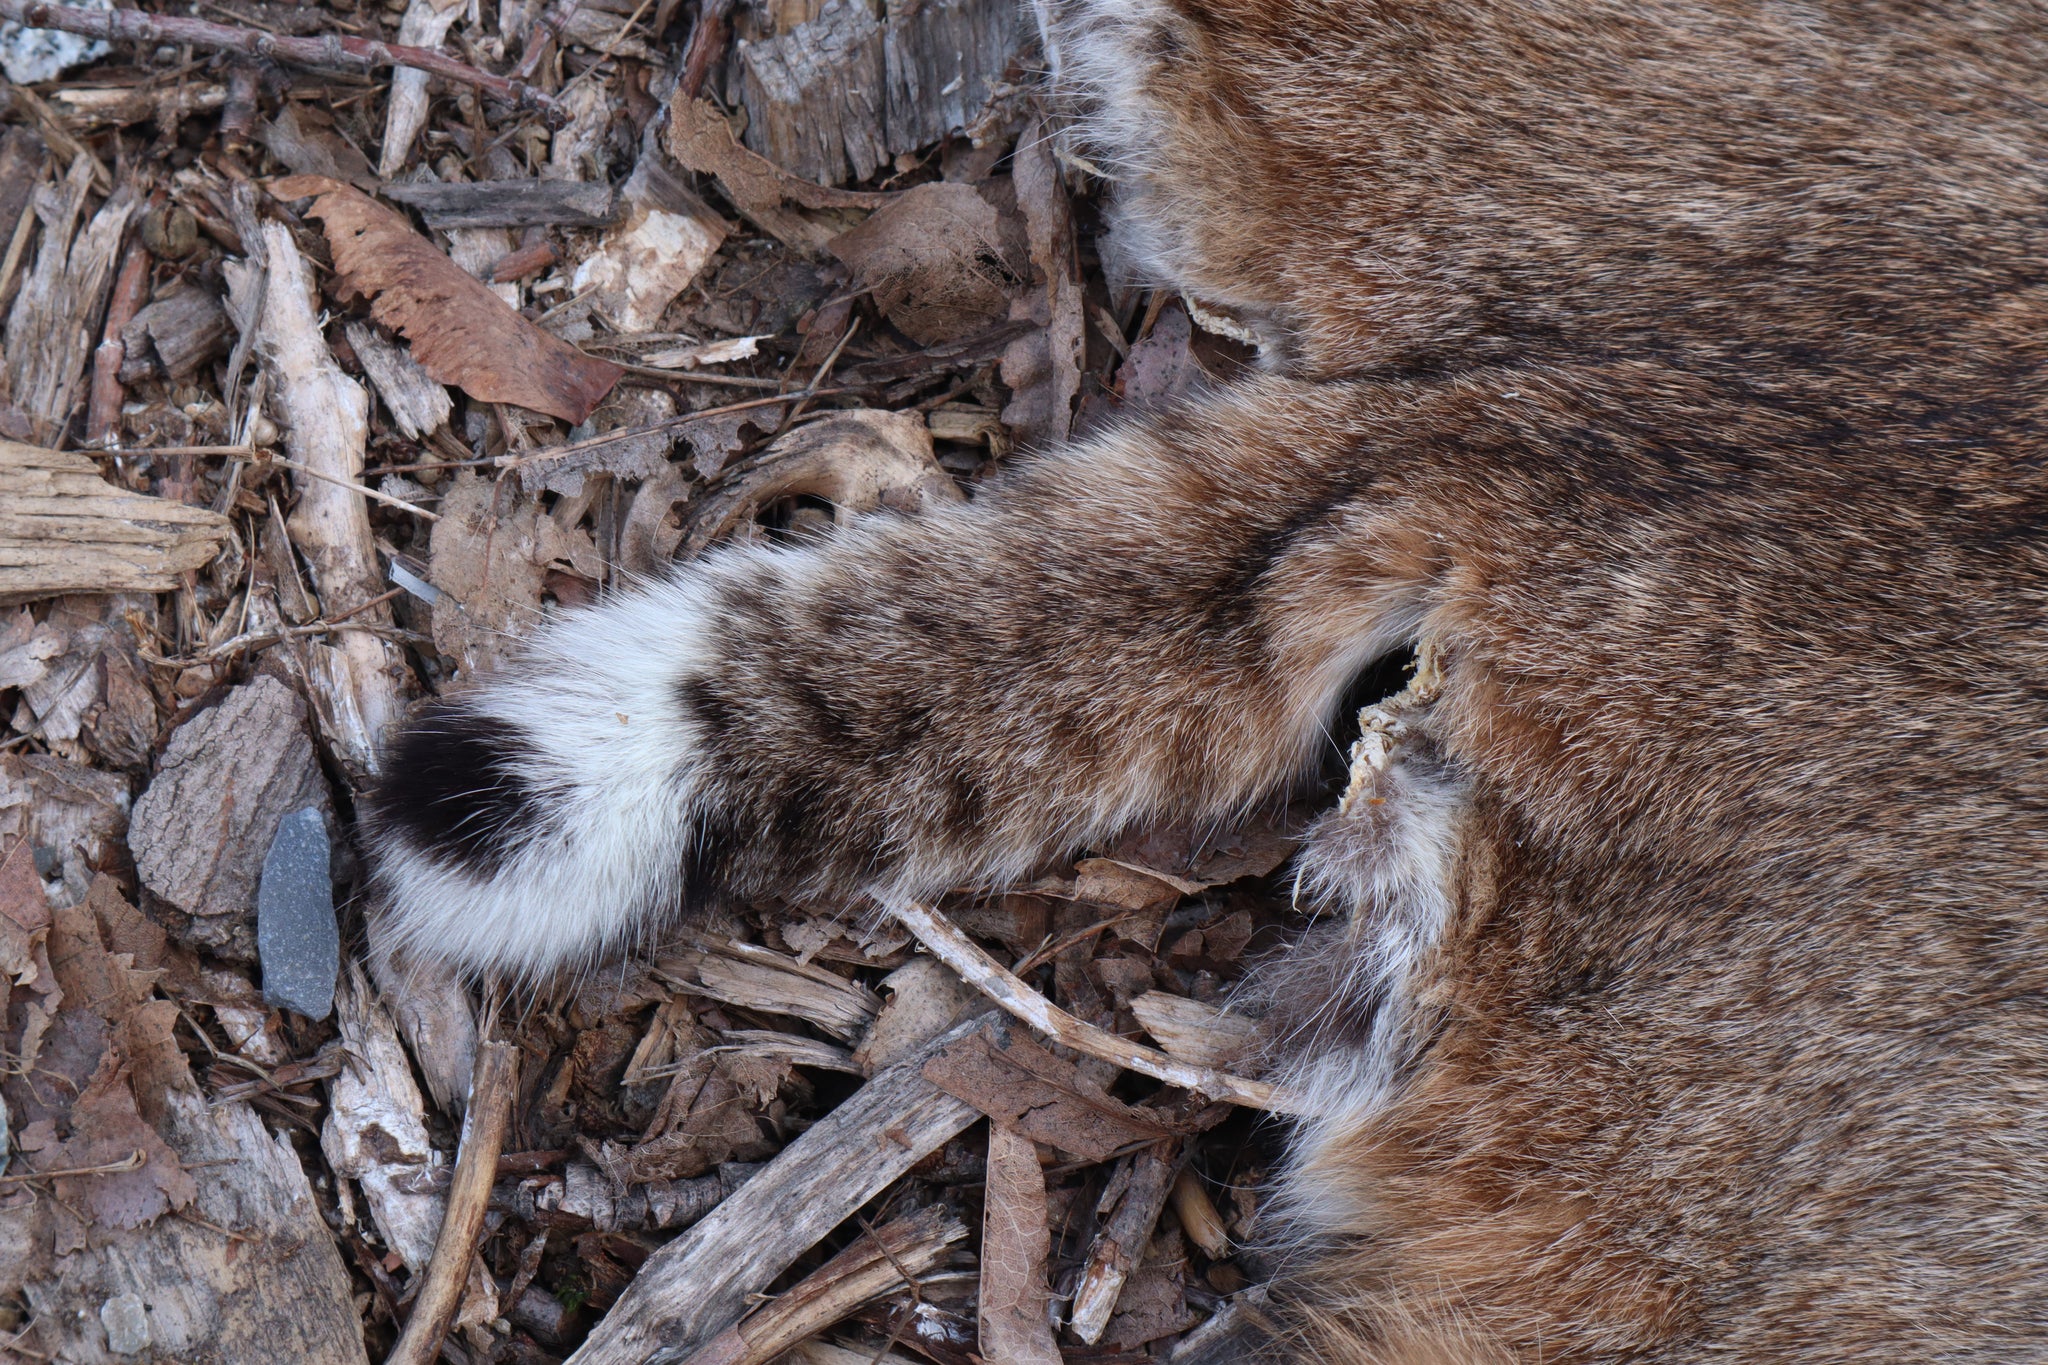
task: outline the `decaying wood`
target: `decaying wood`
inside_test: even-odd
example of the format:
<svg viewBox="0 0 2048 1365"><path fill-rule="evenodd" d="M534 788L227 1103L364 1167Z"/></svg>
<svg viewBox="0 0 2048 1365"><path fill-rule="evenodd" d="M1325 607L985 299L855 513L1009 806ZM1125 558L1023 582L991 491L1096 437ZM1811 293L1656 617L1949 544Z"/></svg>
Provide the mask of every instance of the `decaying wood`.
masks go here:
<svg viewBox="0 0 2048 1365"><path fill-rule="evenodd" d="M377 174L388 179L398 174L406 165L415 139L426 119L428 71L403 64L394 71L387 103L387 115ZM463 0L410 0L401 19L397 41L401 46L437 50L463 9Z"/></svg>
<svg viewBox="0 0 2048 1365"><path fill-rule="evenodd" d="M1074 1063L1058 1058L1006 1023L940 1051L924 1066L925 1079L1024 1136L1093 1161L1101 1161L1131 1146L1165 1137L1168 1131L1153 1112L1126 1104L1090 1086Z"/></svg>
<svg viewBox="0 0 2048 1365"><path fill-rule="evenodd" d="M445 386L434 381L412 356L365 322L353 321L345 325L344 333L387 411L404 435L418 441L448 423L454 407Z"/></svg>
<svg viewBox="0 0 2048 1365"><path fill-rule="evenodd" d="M753 149L800 177L826 183L866 178L895 155L918 151L950 133L967 131L980 121L1001 81L1029 44L1021 6L1006 0L933 0L917 5L891 6L885 20L857 0L827 0L814 18L770 39L737 45L742 97L748 114L747 142Z"/></svg>
<svg viewBox="0 0 2048 1365"><path fill-rule="evenodd" d="M821 253L835 234L834 230L783 207L786 202L813 209L838 208L872 208L886 202L889 196L841 190L793 175L765 157L738 144L724 116L709 102L679 93L670 106L664 146L683 168L714 177L732 204L744 217L787 245L809 254Z"/></svg>
<svg viewBox="0 0 2048 1365"><path fill-rule="evenodd" d="M1033 1142L999 1122L990 1125L978 1307L980 1354L987 1360L1012 1365L1061 1365L1062 1360L1049 1319L1046 1268L1051 1243L1044 1176Z"/></svg>
<svg viewBox="0 0 2048 1365"><path fill-rule="evenodd" d="M922 1158L980 1117L977 1111L933 1087L920 1073L926 1052L882 1072L797 1139L706 1219L652 1256L615 1307L571 1360L578 1365L631 1365L683 1358L738 1317L748 1295L764 1289L784 1268ZM987 1027L987 1015L956 1027L933 1044L932 1051Z"/></svg>
<svg viewBox="0 0 2048 1365"><path fill-rule="evenodd" d="M368 954L371 976L402 1036L410 1047L432 1100L441 1112L452 1115L461 1112L479 1041L469 995L460 977L445 963L397 959L372 927ZM373 912L368 918L373 927L378 921Z"/></svg>
<svg viewBox="0 0 2048 1365"><path fill-rule="evenodd" d="M414 68L478 89L519 107L552 112L555 100L532 85L487 73L433 50L329 33L317 38L296 37L138 10L100 10L28 0L0 0L0 17L28 28L53 29L106 40L138 44L147 49L166 42L319 68L365 70L393 66Z"/></svg>
<svg viewBox="0 0 2048 1365"><path fill-rule="evenodd" d="M755 945L705 938L702 946L658 958L654 974L684 990L728 1003L801 1019L848 1043L860 1038L881 1007L873 992L821 968L815 967Z"/></svg>
<svg viewBox="0 0 2048 1365"><path fill-rule="evenodd" d="M479 1045L457 1160L432 1258L403 1333L386 1365L427 1365L439 1356L441 1342L460 1305L489 1203L498 1158L501 1153L516 1088L516 1050L511 1044L488 1040Z"/></svg>
<svg viewBox="0 0 2048 1365"><path fill-rule="evenodd" d="M99 318L117 265L123 234L141 199L132 179L118 185L82 230L77 227L92 179L90 163L77 159L62 184L37 190L34 203L44 234L34 265L15 298L6 327L6 360L12 403L28 417L36 440L53 444L69 422L95 336L94 325Z"/></svg>
<svg viewBox="0 0 2048 1365"><path fill-rule="evenodd" d="M1133 998L1129 1006L1141 1025L1171 1057L1200 1066L1222 1068L1242 1060L1258 1047L1261 1035L1257 1021L1187 997L1152 990Z"/></svg>
<svg viewBox="0 0 2048 1365"><path fill-rule="evenodd" d="M125 357L124 330L137 314L148 289L150 256L139 244L129 248L108 301L102 339L93 354L86 427L87 444L102 448L118 444L120 436L120 409L124 391L119 377Z"/></svg>
<svg viewBox="0 0 2048 1365"><path fill-rule="evenodd" d="M471 227L520 227L540 225L601 226L614 217L614 192L607 183L566 180L513 179L464 183L404 182L388 184L381 190L385 197L418 209L428 227L438 230Z"/></svg>
<svg viewBox="0 0 2048 1365"><path fill-rule="evenodd" d="M1059 1009L1012 974L935 911L912 902L894 899L883 901L886 910L928 949L1001 1008L1064 1045L1085 1054L1210 1097L1258 1109L1284 1113L1305 1113L1302 1099L1280 1087L1175 1060L1167 1054L1132 1043L1082 1021Z"/></svg>
<svg viewBox="0 0 2048 1365"><path fill-rule="evenodd" d="M1105 1331L1127 1280L1151 1239L1153 1229L1164 1207L1177 1172L1178 1145L1167 1141L1132 1156L1128 1187L1093 1244L1069 1314L1069 1329L1084 1343L1094 1345Z"/></svg>
<svg viewBox="0 0 2048 1365"><path fill-rule="evenodd" d="M796 1286L720 1334L690 1356L686 1365L764 1365L800 1342L821 1333L870 1302L915 1283L913 1279L936 1266L949 1246L967 1236L968 1229L938 1206L931 1206L863 1235Z"/></svg>
<svg viewBox="0 0 2048 1365"><path fill-rule="evenodd" d="M428 1265L442 1219L442 1200L434 1177L443 1162L426 1135L424 1104L389 1015L376 1000L360 967L350 964L338 984L335 1019L345 1051L345 1064L330 1086L330 1108L320 1137L323 1154L336 1176L357 1182L382 1241L416 1273Z"/></svg>
<svg viewBox="0 0 2048 1365"><path fill-rule="evenodd" d="M215 293L199 286L176 289L144 306L122 330L124 356L119 374L122 383L132 385L158 372L171 379L184 379L206 362L226 353L231 343L233 328Z"/></svg>
<svg viewBox="0 0 2048 1365"><path fill-rule="evenodd" d="M156 774L133 808L128 841L143 885L189 917L176 931L182 941L236 961L254 961L256 946L253 913L265 856L283 818L310 806L332 821L331 803L308 730L306 708L300 695L272 676L258 676L176 730L158 762Z"/></svg>
<svg viewBox="0 0 2048 1365"><path fill-rule="evenodd" d="M209 510L121 489L105 480L89 457L0 441L0 606L67 593L156 592L174 589L186 574L210 563L231 531L228 519Z"/></svg>
<svg viewBox="0 0 2048 1365"><path fill-rule="evenodd" d="M290 523L291 538L312 570L323 612L331 618L353 611L362 624L388 624L389 608L368 605L384 593L364 499L350 488L361 480L368 432L368 399L361 386L339 370L321 332L311 276L286 225L272 222L261 228L262 265L247 261L228 275L239 316L258 319L256 341L283 418L286 448L296 462L318 477L304 481ZM404 664L392 642L368 630L337 635L334 645L302 645L312 702L324 733L353 775L374 773L379 739L402 711Z"/></svg>

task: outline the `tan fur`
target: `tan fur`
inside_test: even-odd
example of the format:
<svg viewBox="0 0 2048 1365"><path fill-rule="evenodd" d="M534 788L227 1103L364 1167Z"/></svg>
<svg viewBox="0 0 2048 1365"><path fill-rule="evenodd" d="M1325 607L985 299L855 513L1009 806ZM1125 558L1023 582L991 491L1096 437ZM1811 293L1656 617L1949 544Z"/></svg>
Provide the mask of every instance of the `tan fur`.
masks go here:
<svg viewBox="0 0 2048 1365"><path fill-rule="evenodd" d="M1061 0L1052 37L1089 152L1118 177L1124 260L1245 314L1267 339L1276 372L1023 467L967 509L857 527L821 551L738 560L678 580L712 625L675 688L696 743L682 766L701 850L692 885L835 896L1002 879L1138 821L1226 815L1301 777L1350 675L1399 644L1422 644L1442 673L1362 804L1326 817L1302 866L1340 921L1302 944L1268 984L1302 1075L1342 1103L1302 1132L1285 1192L1298 1238L1285 1281L1296 1357L1358 1363L2003 1360L2048 1359L2048 629L2048 285L2048 10L2037 4ZM387 858L432 858L439 815L387 818Z"/></svg>

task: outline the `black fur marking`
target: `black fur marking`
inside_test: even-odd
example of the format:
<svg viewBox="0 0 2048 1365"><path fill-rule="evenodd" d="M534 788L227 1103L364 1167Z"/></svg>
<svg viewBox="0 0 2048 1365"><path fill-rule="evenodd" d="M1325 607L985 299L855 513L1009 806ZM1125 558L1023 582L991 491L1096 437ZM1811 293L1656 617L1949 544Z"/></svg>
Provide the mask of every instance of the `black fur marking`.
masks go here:
<svg viewBox="0 0 2048 1365"><path fill-rule="evenodd" d="M476 713L454 703L436 703L413 720L394 747L373 799L374 825L477 876L493 876L508 853L539 828L541 792L516 770L516 758L531 745L525 731L512 723Z"/></svg>

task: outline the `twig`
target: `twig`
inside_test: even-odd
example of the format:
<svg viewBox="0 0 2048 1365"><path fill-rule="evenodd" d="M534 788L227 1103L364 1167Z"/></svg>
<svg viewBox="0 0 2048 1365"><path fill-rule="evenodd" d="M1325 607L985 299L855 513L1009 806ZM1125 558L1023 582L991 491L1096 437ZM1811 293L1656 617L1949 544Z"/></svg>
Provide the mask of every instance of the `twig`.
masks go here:
<svg viewBox="0 0 2048 1365"><path fill-rule="evenodd" d="M0 1184L8 1184L88 1175L121 1173L136 1170L145 1164L145 1152L136 1148L130 1156L119 1161L92 1166L51 1170L12 1175L0 1175Z"/></svg>
<svg viewBox="0 0 2048 1365"><path fill-rule="evenodd" d="M448 1193L446 1211L424 1279L403 1332L385 1365L429 1365L438 1358L442 1340L459 1306L484 1221L509 1120L514 1090L516 1052L513 1044L485 1040L478 1045L470 1095L458 1157Z"/></svg>
<svg viewBox="0 0 2048 1365"><path fill-rule="evenodd" d="M87 440L92 446L107 447L118 444L120 433L120 414L124 391L118 375L126 356L122 333L142 306L149 282L149 253L138 243L130 246L108 302L102 339L94 353L88 401Z"/></svg>
<svg viewBox="0 0 2048 1365"><path fill-rule="evenodd" d="M356 492L369 499L410 513L430 522L437 522L440 518L439 514L358 483L332 476L285 457L272 454L266 457L268 461L320 481Z"/></svg>
<svg viewBox="0 0 2048 1365"><path fill-rule="evenodd" d="M552 114L559 111L555 99L532 85L486 72L430 49L329 34L318 37L288 37L181 16L151 14L138 10L97 10L33 0L0 0L0 17L28 28L54 29L92 38L151 46L169 44L240 53L256 59L281 61L308 67L346 68L411 67L485 92L516 107Z"/></svg>
<svg viewBox="0 0 2048 1365"><path fill-rule="evenodd" d="M1088 1024L1058 1008L1011 973L937 912L908 900L879 897L886 911L938 958L1005 1011L1074 1050L1206 1096L1265 1111L1299 1115L1307 1113L1303 1096L1273 1085L1178 1061L1162 1052L1129 1041Z"/></svg>
<svg viewBox="0 0 2048 1365"><path fill-rule="evenodd" d="M681 75L678 82L677 98L685 101L695 99L701 92L713 64L723 52L730 34L729 16L734 0L701 0L698 18L689 37L681 65Z"/></svg>

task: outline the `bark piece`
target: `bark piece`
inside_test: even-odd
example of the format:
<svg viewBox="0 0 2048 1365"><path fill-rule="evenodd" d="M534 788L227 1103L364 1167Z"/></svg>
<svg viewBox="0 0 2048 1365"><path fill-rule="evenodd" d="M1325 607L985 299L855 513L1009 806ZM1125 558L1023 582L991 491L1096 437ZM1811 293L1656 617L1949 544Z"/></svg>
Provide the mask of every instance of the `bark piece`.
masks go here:
<svg viewBox="0 0 2048 1365"><path fill-rule="evenodd" d="M1260 1030L1256 1021L1195 1000L1150 990L1134 998L1129 1005L1140 1024L1170 1056L1200 1066L1221 1068L1232 1065L1254 1052L1260 1042Z"/></svg>
<svg viewBox="0 0 2048 1365"><path fill-rule="evenodd" d="M1087 1086L1074 1065L1055 1056L1005 1025L934 1054L924 1067L924 1077L948 1093L972 1105L995 1121L1035 1140L1064 1149L1090 1161L1102 1161L1136 1143L1160 1139L1169 1131L1153 1116Z"/></svg>
<svg viewBox="0 0 2048 1365"><path fill-rule="evenodd" d="M937 1266L949 1246L967 1236L967 1228L938 1206L931 1206L863 1235L797 1285L710 1341L691 1356L688 1365L765 1365L792 1346L827 1329L868 1303L910 1286L915 1277Z"/></svg>
<svg viewBox="0 0 2048 1365"><path fill-rule="evenodd" d="M229 520L209 510L124 490L107 482L87 456L0 441L0 605L69 593L160 592L179 586L185 574L209 564L230 532Z"/></svg>
<svg viewBox="0 0 2048 1365"><path fill-rule="evenodd" d="M1164 1208L1179 1164L1176 1144L1163 1143L1130 1157L1130 1176L1124 1194L1091 1247L1087 1264L1074 1296L1068 1327L1082 1342L1092 1346L1101 1340L1126 1284L1151 1240L1153 1230Z"/></svg>
<svg viewBox="0 0 2048 1365"><path fill-rule="evenodd" d="M317 806L294 810L280 822L264 861L258 892L257 936L265 1002L317 1020L331 1012L339 961L339 940L330 867L331 843L324 816Z"/></svg>
<svg viewBox="0 0 2048 1365"><path fill-rule="evenodd" d="M871 290L875 305L906 335L921 345L952 341L983 332L1007 319L1012 299L1029 281L1030 262L1020 232L1006 231L994 205L972 186L941 181L915 186L830 243L830 251L854 272L858 284Z"/></svg>
<svg viewBox="0 0 2048 1365"><path fill-rule="evenodd" d="M455 184L429 182L393 183L382 188L385 197L418 209L428 227L437 230L478 227L520 227L542 225L597 227L611 222L616 214L613 189L607 184L570 180L509 179Z"/></svg>
<svg viewBox="0 0 2048 1365"><path fill-rule="evenodd" d="M93 172L89 158L77 158L62 185L37 190L34 204L45 233L34 264L17 293L7 324L5 350L12 403L29 419L31 433L38 442L54 443L68 423L79 392L97 321L113 278L126 225L141 203L135 178L123 179L82 230L77 227Z"/></svg>
<svg viewBox="0 0 2048 1365"><path fill-rule="evenodd" d="M657 330L670 303L692 282L724 241L730 224L654 165L661 154L650 146L620 192L621 221L606 233L597 250L582 261L571 278L576 293L592 292L592 306L619 331L630 334Z"/></svg>
<svg viewBox="0 0 2048 1365"><path fill-rule="evenodd" d="M1196 1320L1186 1301L1185 1260L1178 1236L1167 1232L1156 1238L1144 1262L1129 1276L1119 1296L1116 1311L1100 1340L1104 1346L1120 1350L1135 1350L1161 1338L1186 1330Z"/></svg>
<svg viewBox="0 0 2048 1365"><path fill-rule="evenodd" d="M880 1000L868 989L824 970L757 946L738 942L706 940L703 948L663 956L656 964L656 974L685 990L724 1002L799 1018L844 1041L852 1042L863 1034L880 1009Z"/></svg>
<svg viewBox="0 0 2048 1365"><path fill-rule="evenodd" d="M1033 1142L1002 1123L992 1123L989 1136L979 1296L980 1355L1010 1365L1061 1365L1062 1360L1048 1317L1047 1259L1051 1248L1044 1177Z"/></svg>
<svg viewBox="0 0 2048 1365"><path fill-rule="evenodd" d="M175 380L189 377L202 365L229 352L233 327L218 298L208 289L192 286L177 288L142 308L121 331L126 354L119 375L123 384L132 384L156 374Z"/></svg>
<svg viewBox="0 0 2048 1365"><path fill-rule="evenodd" d="M128 839L141 881L154 893L191 918L177 933L181 940L237 961L253 960L257 946L252 914L265 856L287 814L310 807L331 820L331 801L308 732L306 706L297 693L267 674L229 692L221 703L176 729L160 760L156 775L136 804Z"/></svg>
<svg viewBox="0 0 2048 1365"><path fill-rule="evenodd" d="M976 132L1005 84L1028 79L1025 67L1037 65L1028 6L1001 0L892 0L884 36L885 122L888 148L892 156L917 151L950 135Z"/></svg>
<svg viewBox="0 0 2048 1365"><path fill-rule="evenodd" d="M860 1206L978 1118L974 1109L940 1092L921 1076L921 1055L881 1073L787 1147L712 1214L650 1257L623 1296L571 1360L578 1365L625 1365L688 1354L737 1318L748 1300ZM933 1046L945 1046L986 1026L987 1016L958 1026Z"/></svg>
<svg viewBox="0 0 2048 1365"><path fill-rule="evenodd" d="M415 1273L428 1264L442 1219L443 1202L434 1178L443 1161L427 1140L423 1102L391 1020L373 996L360 968L349 966L336 997L336 1018L347 1059L331 1084L329 1112L321 1133L321 1149L336 1176L358 1181L379 1235Z"/></svg>
<svg viewBox="0 0 2048 1365"><path fill-rule="evenodd" d="M54 755L0 753L0 847L24 840L30 846L54 904L73 904L85 899L96 871L111 864L128 825L130 796L127 780L115 774L99 771Z"/></svg>
<svg viewBox="0 0 2048 1365"><path fill-rule="evenodd" d="M420 440L447 424L454 407L445 387L432 379L411 353L396 345L370 324L352 320L343 330L384 406L400 430L411 439Z"/></svg>
<svg viewBox="0 0 2048 1365"><path fill-rule="evenodd" d="M586 355L530 323L483 284L415 234L403 218L348 185L324 177L302 176L273 181L271 191L283 199L315 198L311 213L322 220L339 275L369 299L376 319L407 337L415 357L436 380L457 385L479 401L512 403L572 422L583 421L624 373L618 367Z"/></svg>

